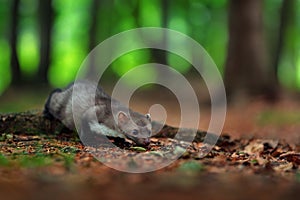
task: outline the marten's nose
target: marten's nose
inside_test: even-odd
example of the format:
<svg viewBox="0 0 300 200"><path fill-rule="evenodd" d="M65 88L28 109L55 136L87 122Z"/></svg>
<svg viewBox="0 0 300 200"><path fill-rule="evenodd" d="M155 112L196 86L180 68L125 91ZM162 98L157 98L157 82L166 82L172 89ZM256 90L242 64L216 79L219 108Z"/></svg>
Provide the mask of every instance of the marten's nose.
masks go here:
<svg viewBox="0 0 300 200"><path fill-rule="evenodd" d="M150 142L150 139L148 138L140 138L135 142L139 145L145 146L149 146Z"/></svg>
<svg viewBox="0 0 300 200"><path fill-rule="evenodd" d="M150 144L150 139L149 138L145 138L144 141L144 145L147 146Z"/></svg>

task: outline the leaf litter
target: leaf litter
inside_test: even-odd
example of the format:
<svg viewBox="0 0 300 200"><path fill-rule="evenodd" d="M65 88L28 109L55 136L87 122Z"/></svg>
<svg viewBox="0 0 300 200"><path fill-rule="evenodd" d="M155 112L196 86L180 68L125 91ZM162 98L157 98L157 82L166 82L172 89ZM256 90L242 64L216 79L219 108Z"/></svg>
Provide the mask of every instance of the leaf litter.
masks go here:
<svg viewBox="0 0 300 200"><path fill-rule="evenodd" d="M67 166L69 157L74 159L74 165L80 162L80 165L91 166L91 162L98 162L97 159L92 159L90 152L96 153L103 161L107 162L114 161L118 158L118 162L122 162L122 158L131 157L131 161L137 166L144 164L146 162L154 165L165 159L175 159L180 155L178 160L185 160L189 161L193 160L201 165L205 166L205 170L209 172L211 167L213 172L236 171L240 171L246 169L254 173L263 173L267 172L278 175L284 172L294 174L299 173L300 157L299 144L291 145L282 140L248 139L231 139L229 135L222 136L222 140L219 140L217 144L213 146L211 152L208 145L201 142L195 142L189 143L169 138L152 138L149 147L141 147L128 143L124 140L117 140L116 146L112 147L87 147L83 145L71 136L67 135L40 135L30 136L23 134L2 134L2 139L0 142L0 161L1 166L16 165L26 162L26 157L33 162L39 162L38 166L51 163L50 160L55 162L64 160ZM113 142L115 138L110 138ZM123 165L127 166L128 162Z"/></svg>

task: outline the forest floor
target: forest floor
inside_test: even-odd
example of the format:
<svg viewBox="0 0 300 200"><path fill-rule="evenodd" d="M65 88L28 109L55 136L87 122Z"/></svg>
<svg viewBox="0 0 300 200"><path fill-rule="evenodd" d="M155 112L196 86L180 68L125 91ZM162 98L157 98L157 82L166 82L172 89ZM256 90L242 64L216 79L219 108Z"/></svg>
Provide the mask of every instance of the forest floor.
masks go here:
<svg viewBox="0 0 300 200"><path fill-rule="evenodd" d="M131 199L183 199L193 199L197 198L218 199L299 199L300 185L300 103L290 98L283 98L279 102L271 104L259 100L229 105L222 136L210 152L206 152L207 146L202 141L198 140L188 145L169 138L153 138L149 147L135 147L128 141L111 139L127 152L119 159L118 168L122 169L133 168L142 164L153 166L165 159L164 151L169 148L173 151L181 151L187 147L187 151L169 165L154 172L140 173L128 173L119 171L106 166L93 157L90 153L91 149L82 145L76 134L72 134L61 129L52 133L34 133L27 127L11 127L11 123L20 118L3 114L0 119L0 193L1 199ZM100 148L108 164L116 156L120 155L120 148ZM206 130L210 118L209 111L204 109L201 115L200 129ZM173 113L167 123L175 126L178 119L178 113ZM32 124L31 118L25 120ZM8 123L10 127L3 128ZM204 158L202 153L208 153ZM145 106L140 104L136 108ZM167 131L174 131L174 129L167 129ZM129 163L127 157L132 158Z"/></svg>

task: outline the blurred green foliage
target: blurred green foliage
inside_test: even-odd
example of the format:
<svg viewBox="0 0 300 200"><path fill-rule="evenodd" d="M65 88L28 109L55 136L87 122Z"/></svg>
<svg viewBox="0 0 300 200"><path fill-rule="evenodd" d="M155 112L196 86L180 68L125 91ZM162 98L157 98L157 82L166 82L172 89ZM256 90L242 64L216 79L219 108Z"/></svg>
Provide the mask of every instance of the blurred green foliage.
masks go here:
<svg viewBox="0 0 300 200"><path fill-rule="evenodd" d="M280 111L266 110L262 112L257 116L257 123L262 126L269 125L271 125L270 124L274 126L275 125L279 126L289 124L291 125L296 124L300 121L300 117L298 113L297 112L289 111Z"/></svg>
<svg viewBox="0 0 300 200"><path fill-rule="evenodd" d="M75 3L71 0L62 1L58 0L54 0L53 5L56 18L54 22L52 40L52 62L49 73L49 79L52 85L57 87L66 85L72 81L75 77L76 73L79 68L81 63L87 54L88 52L87 46L88 44L88 35L90 18L88 10L90 9L91 5L91 1L83 0L79 0Z"/></svg>
<svg viewBox="0 0 300 200"><path fill-rule="evenodd" d="M185 0L167 1L168 12L163 11L162 0L130 0L124 1L120 0L110 1L106 0L99 3L97 19L96 40L100 42L113 35L126 30L139 27L150 26L163 27L166 21L165 27L179 31L193 38L201 44L211 56L222 74L226 57L228 37L227 28L227 12L228 0ZM74 79L77 71L89 51L90 30L92 20L91 11L93 4L93 0L79 0L75 1L69 0L53 0L54 19L52 32L51 61L48 76L51 85L57 87L65 86ZM21 67L22 74L30 78L35 76L38 70L40 41L38 34L38 0L21 0L19 9L20 21L17 28L19 32L17 49ZM295 24L289 26L284 48L280 61L279 72L280 81L287 87L294 88L300 88L300 21L295 19ZM11 80L10 63L10 48L8 43L10 22L11 0L0 0L0 95L9 85ZM264 0L264 15L267 39L270 55L274 53L276 36L273 32L278 30L279 16L282 0ZM112 65L111 74L119 77L136 66L151 61L151 50L142 50L129 53L117 59ZM169 52L166 59L168 64L183 73L187 73L191 67L185 60ZM300 1L297 1L295 9L300 10ZM296 12L296 19L300 19L300 12ZM150 76L155 76L155 72L149 72Z"/></svg>
<svg viewBox="0 0 300 200"><path fill-rule="evenodd" d="M17 49L18 54L22 73L29 78L34 76L37 71L38 67L39 59L40 55L39 50L38 29L37 28L38 15L37 17L38 2L35 0L30 0L26 1L20 1L19 14L20 20L18 30L19 28L19 36L18 40Z"/></svg>
<svg viewBox="0 0 300 200"><path fill-rule="evenodd" d="M9 162L7 158L5 158L7 157L1 154L0 155L0 166L8 166L9 164Z"/></svg>

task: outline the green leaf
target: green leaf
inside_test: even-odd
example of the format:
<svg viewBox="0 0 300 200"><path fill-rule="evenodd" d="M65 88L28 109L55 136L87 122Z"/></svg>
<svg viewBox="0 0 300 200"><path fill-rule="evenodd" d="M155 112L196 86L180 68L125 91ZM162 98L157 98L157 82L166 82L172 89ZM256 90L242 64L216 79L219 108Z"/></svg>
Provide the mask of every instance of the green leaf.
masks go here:
<svg viewBox="0 0 300 200"><path fill-rule="evenodd" d="M130 149L135 151L144 152L146 151L146 149L142 147L137 147L139 146L135 147L130 147Z"/></svg>
<svg viewBox="0 0 300 200"><path fill-rule="evenodd" d="M259 162L255 159L254 159L250 161L252 162L250 163L256 164Z"/></svg>

